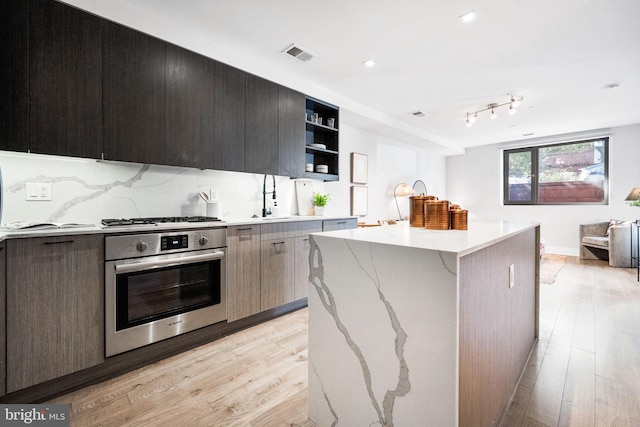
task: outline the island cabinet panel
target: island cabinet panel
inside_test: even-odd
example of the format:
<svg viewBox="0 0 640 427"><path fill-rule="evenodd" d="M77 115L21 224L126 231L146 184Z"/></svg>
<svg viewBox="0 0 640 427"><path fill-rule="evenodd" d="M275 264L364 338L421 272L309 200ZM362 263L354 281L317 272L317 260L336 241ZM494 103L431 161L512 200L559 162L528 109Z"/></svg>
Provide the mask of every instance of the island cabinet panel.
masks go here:
<svg viewBox="0 0 640 427"><path fill-rule="evenodd" d="M213 82L214 61L198 54L176 46L168 44L166 48L166 146L167 160L176 166L197 167L205 166L200 155L203 147L213 144L214 128L214 108L215 98Z"/></svg>
<svg viewBox="0 0 640 427"><path fill-rule="evenodd" d="M279 115L278 111L279 105L279 86L273 82L251 75L247 75L246 131L245 156L245 172L278 175L278 131Z"/></svg>
<svg viewBox="0 0 640 427"><path fill-rule="evenodd" d="M228 262L227 276L228 320L230 322L261 312L261 273L260 254L261 248L260 225L231 226L227 230Z"/></svg>
<svg viewBox="0 0 640 427"><path fill-rule="evenodd" d="M279 91L279 135L278 158L278 175L293 177L301 177L304 175L305 155L305 95L286 87L280 86Z"/></svg>
<svg viewBox="0 0 640 427"><path fill-rule="evenodd" d="M102 19L51 0L30 0L29 33L29 99L30 151L38 153L95 158L101 158L102 148Z"/></svg>
<svg viewBox="0 0 640 427"><path fill-rule="evenodd" d="M77 235L11 240L6 242L7 252L7 293L6 333L7 347L7 392L12 392L100 364L104 362L104 244L102 235Z"/></svg>
<svg viewBox="0 0 640 427"><path fill-rule="evenodd" d="M204 168L221 170L236 171L245 171L245 114L246 86L246 73L242 71L213 60L213 82L214 100L213 107L214 123L212 143L203 147L203 154Z"/></svg>
<svg viewBox="0 0 640 427"><path fill-rule="evenodd" d="M0 93L2 93L2 102L0 102L0 150L28 152L29 147L29 132L28 113L29 85L28 24L28 1L0 0L0 50Z"/></svg>
<svg viewBox="0 0 640 427"><path fill-rule="evenodd" d="M142 33L105 21L103 32L104 41L103 50L103 87L104 155L105 159L157 164L170 164L165 148L165 119L166 43Z"/></svg>
<svg viewBox="0 0 640 427"><path fill-rule="evenodd" d="M261 241L261 272L262 276L261 289L261 310L264 311L294 301L294 256L295 246L294 239L283 239L265 240Z"/></svg>
<svg viewBox="0 0 640 427"><path fill-rule="evenodd" d="M6 255L5 244L3 241L0 245L0 396L6 395L6 368L5 364L6 360L6 322L5 324L6 303L5 299L6 293L6 268L5 270L6 262Z"/></svg>
<svg viewBox="0 0 640 427"><path fill-rule="evenodd" d="M460 273L459 290L460 294L459 417L459 426L496 425L517 385L518 380L536 338L536 237L535 230L531 229L501 242L460 258ZM513 288L509 286L510 265L514 266L515 279Z"/></svg>

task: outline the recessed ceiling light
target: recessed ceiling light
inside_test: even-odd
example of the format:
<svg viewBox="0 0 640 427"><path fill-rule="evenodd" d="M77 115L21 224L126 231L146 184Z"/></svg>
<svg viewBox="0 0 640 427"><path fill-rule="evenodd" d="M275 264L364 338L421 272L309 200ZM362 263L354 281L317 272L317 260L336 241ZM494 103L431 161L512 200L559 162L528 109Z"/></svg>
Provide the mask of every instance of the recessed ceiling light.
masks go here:
<svg viewBox="0 0 640 427"><path fill-rule="evenodd" d="M374 67L376 65L376 61L372 59L368 59L363 62L364 65L369 68Z"/></svg>
<svg viewBox="0 0 640 427"><path fill-rule="evenodd" d="M602 88L605 91L612 91L618 89L620 86L620 84L616 83L612 83L607 85Z"/></svg>
<svg viewBox="0 0 640 427"><path fill-rule="evenodd" d="M459 18L463 23L467 23L474 20L476 17L477 16L475 10L473 10L460 16L459 17Z"/></svg>

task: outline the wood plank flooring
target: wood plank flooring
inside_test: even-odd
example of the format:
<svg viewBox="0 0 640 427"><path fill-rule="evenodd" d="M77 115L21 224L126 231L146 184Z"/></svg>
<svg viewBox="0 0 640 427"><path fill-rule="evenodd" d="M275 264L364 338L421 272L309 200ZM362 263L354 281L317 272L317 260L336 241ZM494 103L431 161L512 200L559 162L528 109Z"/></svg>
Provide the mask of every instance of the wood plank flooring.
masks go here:
<svg viewBox="0 0 640 427"><path fill-rule="evenodd" d="M100 384L94 385L56 399L50 403L72 403L71 426L78 426L315 426L307 418L307 308L298 311ZM566 426L586 427L615 426L640 427L640 283L636 282L636 270L611 268L603 261L584 261L568 256L553 285L541 285L540 337L503 422L502 427L523 426L541 427Z"/></svg>

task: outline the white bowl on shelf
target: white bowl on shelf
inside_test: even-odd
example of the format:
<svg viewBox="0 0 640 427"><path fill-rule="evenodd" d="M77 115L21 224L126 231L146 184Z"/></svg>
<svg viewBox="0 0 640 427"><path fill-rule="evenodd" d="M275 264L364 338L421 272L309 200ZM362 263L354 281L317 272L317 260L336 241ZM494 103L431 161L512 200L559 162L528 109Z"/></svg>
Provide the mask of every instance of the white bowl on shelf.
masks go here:
<svg viewBox="0 0 640 427"><path fill-rule="evenodd" d="M321 173L328 173L328 165L324 165L320 164L318 165L316 165L316 172Z"/></svg>
<svg viewBox="0 0 640 427"><path fill-rule="evenodd" d="M326 145L324 144L314 143L309 145L311 146L309 147L312 147L322 149L326 149Z"/></svg>

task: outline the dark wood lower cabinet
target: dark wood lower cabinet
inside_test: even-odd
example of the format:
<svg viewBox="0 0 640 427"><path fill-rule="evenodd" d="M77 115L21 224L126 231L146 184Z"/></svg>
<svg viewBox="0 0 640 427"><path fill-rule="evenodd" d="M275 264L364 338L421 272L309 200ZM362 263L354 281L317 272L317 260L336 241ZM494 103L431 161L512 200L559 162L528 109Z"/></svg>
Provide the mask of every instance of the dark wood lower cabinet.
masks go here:
<svg viewBox="0 0 640 427"><path fill-rule="evenodd" d="M261 226L256 224L231 227L227 229L228 262L227 277L228 321L231 322L261 312L260 274L260 244L261 240L260 231Z"/></svg>
<svg viewBox="0 0 640 427"><path fill-rule="evenodd" d="M288 238L282 238L284 239L263 240L261 244L261 309L265 310L285 304L294 301L294 239Z"/></svg>
<svg viewBox="0 0 640 427"><path fill-rule="evenodd" d="M6 358L6 336L5 313L6 305L5 298L6 292L5 255L6 253L4 241L0 245L0 397L6 394L6 368L5 364Z"/></svg>
<svg viewBox="0 0 640 427"><path fill-rule="evenodd" d="M69 236L25 239L13 239L6 242L7 311L6 315L7 375L6 383L8 393L104 363L104 244L102 235Z"/></svg>

